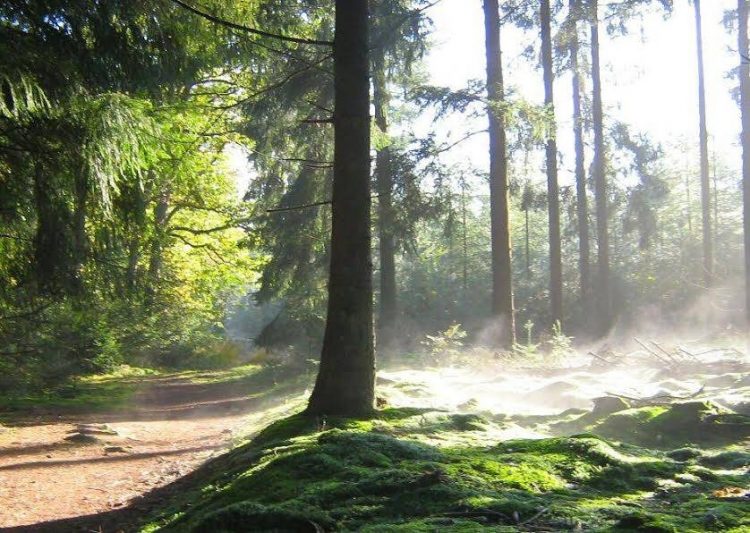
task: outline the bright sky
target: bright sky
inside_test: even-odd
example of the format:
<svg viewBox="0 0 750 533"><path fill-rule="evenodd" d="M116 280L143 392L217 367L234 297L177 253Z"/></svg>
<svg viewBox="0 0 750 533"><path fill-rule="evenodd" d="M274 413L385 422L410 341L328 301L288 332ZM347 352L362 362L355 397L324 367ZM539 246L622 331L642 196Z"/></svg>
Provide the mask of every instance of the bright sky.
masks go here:
<svg viewBox="0 0 750 533"><path fill-rule="evenodd" d="M653 140L666 144L683 138L694 144L697 159L698 126L696 44L694 9L687 0L676 0L673 15L665 20L661 14L647 15L643 21L632 20L630 35L609 38L604 30L600 31L605 114L631 124L633 131L648 133ZM736 8L736 0L703 0L702 5L704 54L710 151L714 150L733 168L739 168L738 138L740 129L740 112L729 93L738 82L726 76L736 64L736 37L725 30L722 21L724 11ZM444 0L428 10L434 25L433 45L426 64L431 84L462 88L469 80L485 78L484 25L481 0ZM506 84L514 87L528 100L543 102L541 69L536 69L519 54L532 42L538 47L540 38L538 32L525 34L507 24L502 31L503 62ZM571 80L568 73L556 79L555 102L558 124L558 148L562 153L560 183L572 182L573 160ZM488 162L486 135L478 135L460 145L444 156L448 163L470 163L474 168L487 170ZM455 140L472 131L486 128L485 117L472 121L462 116L454 116L439 124L443 138ZM238 146L229 149L230 165L238 172L238 186L241 196L253 172L246 163L246 154ZM426 117L413 124L414 131L424 134L433 126L431 118ZM538 179L544 180L541 162L537 167Z"/></svg>
<svg viewBox="0 0 750 533"><path fill-rule="evenodd" d="M630 36L610 38L600 29L605 114L631 124L634 130L649 133L654 140L666 143L681 136L695 142L697 154L698 124L696 45L694 10L688 0L676 0L674 13L666 21L661 14L647 16L643 21L632 20ZM735 0L705 0L702 5L704 54L709 135L716 137L710 148L729 158L730 167L739 159L737 145L740 126L739 109L729 95L736 81L725 78L736 63L736 36L728 34L722 23L724 10L736 8ZM485 66L482 0L444 0L429 10L435 26L435 44L428 58L427 67L433 84L460 88L470 79L485 79ZM533 43L538 47L540 38L537 32L526 35L509 25L502 30L503 61L506 84L516 87L528 100L543 102L542 69L534 69L520 54L527 45ZM571 78L567 74L557 79L555 85L555 101L558 123L558 146L563 155L561 180L569 180L573 160ZM451 154L452 161L470 161L478 168L487 168L487 138L482 134L463 144L460 153ZM447 134L459 139L462 133L486 127L486 119L468 125L465 119L454 118L445 124Z"/></svg>

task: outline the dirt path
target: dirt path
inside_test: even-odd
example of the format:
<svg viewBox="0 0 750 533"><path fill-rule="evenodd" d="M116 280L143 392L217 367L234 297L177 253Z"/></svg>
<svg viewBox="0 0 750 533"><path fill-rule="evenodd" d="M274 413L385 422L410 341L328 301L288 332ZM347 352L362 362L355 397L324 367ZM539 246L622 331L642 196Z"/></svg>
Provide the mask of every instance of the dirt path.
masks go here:
<svg viewBox="0 0 750 533"><path fill-rule="evenodd" d="M262 406L263 397L249 396L245 384L195 384L183 378L152 378L139 383L130 410L117 412L66 414L54 411L20 418L15 426L0 433L0 528L4 531L72 531L84 526L90 531L98 531L95 517L121 510L138 513L138 496L155 492L189 473L230 443L235 432L248 425L248 415ZM103 424L104 432L95 434L96 442L72 442L65 439L81 429L81 424ZM59 528L42 523L87 516L77 524L76 519L60 524ZM118 531L121 527L110 529L99 527L100 531ZM112 517L101 522L112 527Z"/></svg>

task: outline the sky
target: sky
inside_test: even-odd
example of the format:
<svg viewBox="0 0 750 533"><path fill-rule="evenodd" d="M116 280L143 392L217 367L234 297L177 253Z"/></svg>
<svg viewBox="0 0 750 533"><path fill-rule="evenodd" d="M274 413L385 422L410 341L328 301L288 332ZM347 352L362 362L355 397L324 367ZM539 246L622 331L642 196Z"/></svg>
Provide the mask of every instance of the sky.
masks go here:
<svg viewBox="0 0 750 533"><path fill-rule="evenodd" d="M695 20L692 3L687 0L675 0L675 10L668 19L656 12L631 22L628 36L609 37L604 30L600 31L605 119L616 119L628 123L634 131L648 134L651 139L664 145L684 140L692 145L695 159L698 153L698 99ZM702 5L704 54L709 142L709 149L738 173L740 159L738 142L741 112L729 93L737 82L726 77L736 65L736 36L728 33L722 23L724 11L736 8L736 0L703 0ZM465 87L469 80L485 78L484 24L481 0L442 0L427 11L434 24L433 43L425 65L430 84L458 88ZM528 100L543 103L542 71L520 55L529 44L539 45L539 32L523 32L507 24L502 30L502 40L505 82ZM555 85L558 149L561 153L560 180L563 185L573 181L573 153L571 83L570 75L566 73L556 79ZM442 156L446 163L486 170L488 166L488 142L486 134L473 137ZM446 140L461 138L468 132L486 128L486 117L472 120L459 114L437 123L438 135ZM237 171L240 196L254 173L248 166L245 152L237 145L229 149L230 165ZM424 115L405 127L422 136L435 126L431 116ZM544 179L540 153L534 173L540 181ZM600 5L605 6L609 0L600 0Z"/></svg>
<svg viewBox="0 0 750 533"><path fill-rule="evenodd" d="M685 0L675 0L675 10L666 21L662 14L652 14L632 22L630 34L624 37L610 37L600 28L603 93L606 118L621 120L631 125L635 131L646 133L654 140L666 145L684 137L698 149L698 99L695 20L692 4ZM703 0L702 5L704 54L708 124L712 150L731 162L739 161L738 142L741 113L729 94L736 81L725 77L736 64L736 37L728 33L722 23L724 11L736 7L735 0ZM460 88L472 79L485 79L485 66L482 0L443 0L428 11L435 29L433 46L427 60L427 70L433 84ZM506 85L513 86L528 100L543 103L542 73L520 55L527 45L535 44L538 49L540 38L538 32L526 34L506 24L501 34ZM561 181L572 180L573 157L571 78L566 73L555 80L555 102L558 125L558 148L562 154ZM478 168L487 168L487 135L480 135L465 143L447 158L449 162L468 161ZM470 124L463 117L452 117L442 125L442 135L458 139L466 132L486 127L485 119ZM414 130L421 131L425 125L418 122Z"/></svg>

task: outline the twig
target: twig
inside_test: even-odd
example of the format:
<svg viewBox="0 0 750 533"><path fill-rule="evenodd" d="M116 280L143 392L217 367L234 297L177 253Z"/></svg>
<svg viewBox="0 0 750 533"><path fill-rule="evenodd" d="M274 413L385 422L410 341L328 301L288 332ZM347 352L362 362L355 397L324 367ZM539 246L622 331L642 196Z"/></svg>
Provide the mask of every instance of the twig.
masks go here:
<svg viewBox="0 0 750 533"><path fill-rule="evenodd" d="M684 347L678 346L677 349L683 353L689 356L694 360L698 362L700 362L699 358L697 356L686 349Z"/></svg>
<svg viewBox="0 0 750 533"><path fill-rule="evenodd" d="M458 511L442 513L442 516L451 517L465 517L469 518L474 517L492 517L499 518L508 522L513 522L512 518L507 515L506 514L488 509L478 509L470 511Z"/></svg>
<svg viewBox="0 0 750 533"><path fill-rule="evenodd" d="M284 212L289 211L305 209L315 207L326 205L329 205L333 202L330 200L323 201L307 204L287 207L268 209L265 211L268 213Z"/></svg>
<svg viewBox="0 0 750 533"><path fill-rule="evenodd" d="M548 511L548 508L543 508L538 512L530 518L519 523L519 525L525 525L534 521Z"/></svg>
<svg viewBox="0 0 750 533"><path fill-rule="evenodd" d="M638 343L641 346L650 354L656 358L661 362L669 366L671 366L670 362L665 360L660 356L651 348L649 347L637 338L633 337L634 341Z"/></svg>
<svg viewBox="0 0 750 533"><path fill-rule="evenodd" d="M651 343L662 352L668 356L669 358L673 363L677 363L677 361L669 352L656 342L652 340Z"/></svg>
<svg viewBox="0 0 750 533"><path fill-rule="evenodd" d="M602 357L598 355L594 352L593 351L589 351L588 354L603 362L607 364L612 364L612 362L611 362L603 357Z"/></svg>

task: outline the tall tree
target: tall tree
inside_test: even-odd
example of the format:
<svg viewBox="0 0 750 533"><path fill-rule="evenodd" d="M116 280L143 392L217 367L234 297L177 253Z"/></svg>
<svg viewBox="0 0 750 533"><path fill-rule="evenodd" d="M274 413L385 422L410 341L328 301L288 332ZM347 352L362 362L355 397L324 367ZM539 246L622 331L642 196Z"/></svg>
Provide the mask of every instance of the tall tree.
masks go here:
<svg viewBox="0 0 750 533"><path fill-rule="evenodd" d="M741 143L742 147L743 220L744 238L745 278L745 299L747 328L750 332L750 54L748 43L748 0L738 0L738 15L739 21L738 39L739 51L740 103L742 123Z"/></svg>
<svg viewBox="0 0 750 533"><path fill-rule="evenodd" d="M589 309L591 293L590 252L590 245L588 215L588 199L585 166L585 158L583 129L584 125L581 102L582 86L579 57L578 21L581 15L580 0L570 0L569 6L570 14L569 24L572 79L573 119L575 150L576 211L578 222L577 226L579 243L579 252L578 256L581 298L584 309Z"/></svg>
<svg viewBox="0 0 750 533"><path fill-rule="evenodd" d="M308 414L353 416L369 414L374 408L375 365L372 322L372 270L370 254L370 118L368 38L368 0L336 0L334 52L334 146L334 175L332 205L332 229L328 311L319 371L307 410Z"/></svg>
<svg viewBox="0 0 750 533"><path fill-rule="evenodd" d="M492 313L498 323L499 331L497 338L505 348L511 348L515 342L515 326L512 281L509 200L509 184L507 162L506 136L502 105L504 98L503 76L501 54L499 5L497 0L484 0L487 90L489 102L488 109L489 128L491 237L492 246Z"/></svg>
<svg viewBox="0 0 750 533"><path fill-rule="evenodd" d="M709 176L708 149L708 138L706 120L706 109L702 28L701 5L700 0L694 0L697 50L698 86L699 116L700 173L701 182L702 229L703 233L703 259L704 281L706 286L711 286L713 275L713 253L711 223L711 194Z"/></svg>
<svg viewBox="0 0 750 533"><path fill-rule="evenodd" d="M557 162L557 146L555 138L554 98L553 85L554 80L552 50L551 17L550 0L542 0L540 6L540 14L542 45L542 55L545 101L545 105L551 114L553 124L549 131L546 143L546 161L548 204L549 249L550 273L550 282L549 286L552 323L562 324L563 316L563 303L562 268L560 226L560 207Z"/></svg>
<svg viewBox="0 0 750 533"><path fill-rule="evenodd" d="M394 180L390 146L386 145L378 148L376 154L376 186L378 197L378 215L377 220L379 243L380 271L380 302L378 332L378 347L387 350L395 336L396 312L396 281L393 201L392 197L394 184ZM389 126L388 115L390 96L387 84L385 52L382 46L373 53L373 99L376 125L383 134L387 134Z"/></svg>
<svg viewBox="0 0 750 533"><path fill-rule="evenodd" d="M604 137L599 38L598 0L592 0L590 6L591 58L591 65L593 100L594 159L593 165L597 226L597 253L598 273L596 297L597 302L598 334L605 334L611 325L611 294L608 223L609 212L608 205L608 190L606 172L606 150Z"/></svg>

